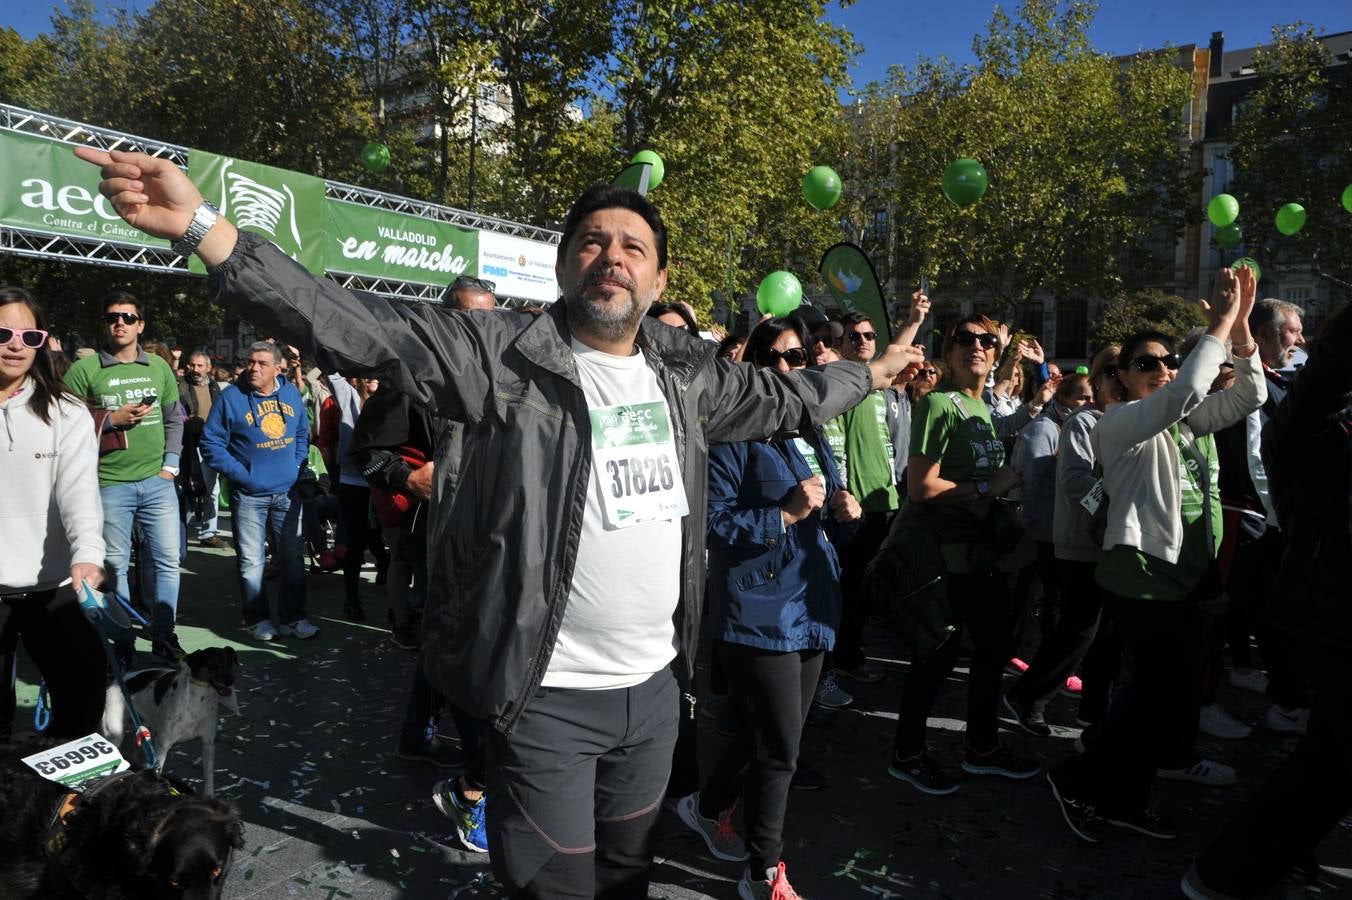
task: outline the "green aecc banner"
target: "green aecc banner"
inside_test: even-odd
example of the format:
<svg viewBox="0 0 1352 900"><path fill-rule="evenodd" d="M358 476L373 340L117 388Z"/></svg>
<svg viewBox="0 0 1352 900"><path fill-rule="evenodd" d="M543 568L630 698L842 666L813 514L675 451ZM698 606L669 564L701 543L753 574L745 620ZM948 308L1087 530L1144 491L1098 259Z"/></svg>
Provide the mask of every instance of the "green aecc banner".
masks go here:
<svg viewBox="0 0 1352 900"><path fill-rule="evenodd" d="M98 193L100 170L76 158L69 143L13 132L0 135L0 225L86 239L99 239L135 246L165 248L169 242L152 238L123 222L105 198Z"/></svg>
<svg viewBox="0 0 1352 900"><path fill-rule="evenodd" d="M437 221L341 201L329 200L326 204L326 238L324 248L324 265L330 271L409 282L448 286L458 275L478 273L478 232Z"/></svg>
<svg viewBox="0 0 1352 900"><path fill-rule="evenodd" d="M189 153L189 175L207 200L211 201L240 229L260 234L277 244L283 251L316 275L324 273L324 183L321 179L300 173L192 149ZM195 255L190 262L191 271L201 273L206 271Z"/></svg>

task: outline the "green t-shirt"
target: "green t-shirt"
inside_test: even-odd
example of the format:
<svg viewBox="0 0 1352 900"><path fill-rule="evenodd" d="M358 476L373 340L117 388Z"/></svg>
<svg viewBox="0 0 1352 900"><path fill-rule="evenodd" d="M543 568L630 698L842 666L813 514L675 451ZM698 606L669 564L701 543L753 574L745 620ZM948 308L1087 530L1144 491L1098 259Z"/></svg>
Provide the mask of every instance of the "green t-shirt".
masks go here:
<svg viewBox="0 0 1352 900"><path fill-rule="evenodd" d="M1188 447L1176 424L1170 426L1169 433L1178 446L1180 455L1180 492L1183 533L1178 562L1174 563L1143 553L1139 549L1119 544L1106 552L1095 571L1098 583L1119 596L1137 599L1175 602L1184 599L1201 581L1219 549L1223 530L1223 513L1219 493L1219 464L1214 439L1211 435L1203 435L1196 440L1195 449L1207 461L1212 545L1208 549L1203 484L1196 456Z"/></svg>
<svg viewBox="0 0 1352 900"><path fill-rule="evenodd" d="M847 490L856 498L865 512L881 512L897 510L899 503L894 477L894 449L887 421L887 404L884 391L871 391L859 405L828 422L823 429L827 442Z"/></svg>
<svg viewBox="0 0 1352 900"><path fill-rule="evenodd" d="M921 399L914 410L910 438L910 454L923 456L939 462L939 477L957 483L988 480L1005 462L1005 448L996 433L985 401L960 394L949 384L942 384ZM962 503L920 503L908 499L902 514L909 518L922 519L935 528L941 543L959 543L983 538L986 534L985 520L990 512L991 499L976 499Z"/></svg>
<svg viewBox="0 0 1352 900"><path fill-rule="evenodd" d="M151 394L159 399L137 425L126 431L128 449L109 452L100 458L99 477L101 486L142 481L157 474L164 464L165 444L165 410L180 400L173 370L159 356L142 352L137 362L103 365L103 353L97 353L76 362L66 374L65 381L72 393L84 400L93 409L115 410L125 404Z"/></svg>

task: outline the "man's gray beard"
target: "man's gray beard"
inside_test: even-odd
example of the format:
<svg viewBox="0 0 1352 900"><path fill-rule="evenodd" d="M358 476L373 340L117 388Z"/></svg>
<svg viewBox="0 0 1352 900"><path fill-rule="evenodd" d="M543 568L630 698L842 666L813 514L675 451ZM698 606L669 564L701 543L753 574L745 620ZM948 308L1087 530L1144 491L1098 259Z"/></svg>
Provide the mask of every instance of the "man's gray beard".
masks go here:
<svg viewBox="0 0 1352 900"><path fill-rule="evenodd" d="M633 338L643 317L655 299L655 290L647 298L641 299L633 292L628 306L605 306L585 299L580 289L565 297L569 325L575 333L585 333L608 342L616 342Z"/></svg>

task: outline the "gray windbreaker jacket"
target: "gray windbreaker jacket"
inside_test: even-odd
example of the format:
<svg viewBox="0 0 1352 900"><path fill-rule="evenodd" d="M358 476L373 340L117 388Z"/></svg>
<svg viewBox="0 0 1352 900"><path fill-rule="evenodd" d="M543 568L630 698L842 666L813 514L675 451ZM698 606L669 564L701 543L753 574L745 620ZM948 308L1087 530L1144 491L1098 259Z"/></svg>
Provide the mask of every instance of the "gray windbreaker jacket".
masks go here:
<svg viewBox="0 0 1352 900"><path fill-rule="evenodd" d="M540 317L448 311L435 306L395 304L315 278L262 238L242 233L235 251L211 276L216 296L264 332L280 336L313 354L323 368L350 374L375 373L436 414L463 423L457 490L430 525L429 568L439 575L429 587L422 661L431 683L466 711L509 733L544 676L569 596L592 459L588 410L577 376L562 302ZM675 671L687 687L692 682L703 588L708 443L762 439L814 427L860 402L872 385L870 371L860 363L840 363L785 375L714 359L715 346L645 317L637 342L668 400L691 514L682 523L682 586L674 624L680 645Z"/></svg>

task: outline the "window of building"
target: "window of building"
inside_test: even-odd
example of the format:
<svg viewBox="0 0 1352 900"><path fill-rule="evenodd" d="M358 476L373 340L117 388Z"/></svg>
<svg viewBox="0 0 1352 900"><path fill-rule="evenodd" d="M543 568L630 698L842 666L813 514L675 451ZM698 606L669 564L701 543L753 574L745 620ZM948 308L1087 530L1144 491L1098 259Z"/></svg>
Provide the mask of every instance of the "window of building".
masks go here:
<svg viewBox="0 0 1352 900"><path fill-rule="evenodd" d="M1062 359L1077 359L1087 356L1088 328L1088 303L1082 299L1064 299L1058 302L1056 309L1056 340L1054 357Z"/></svg>

